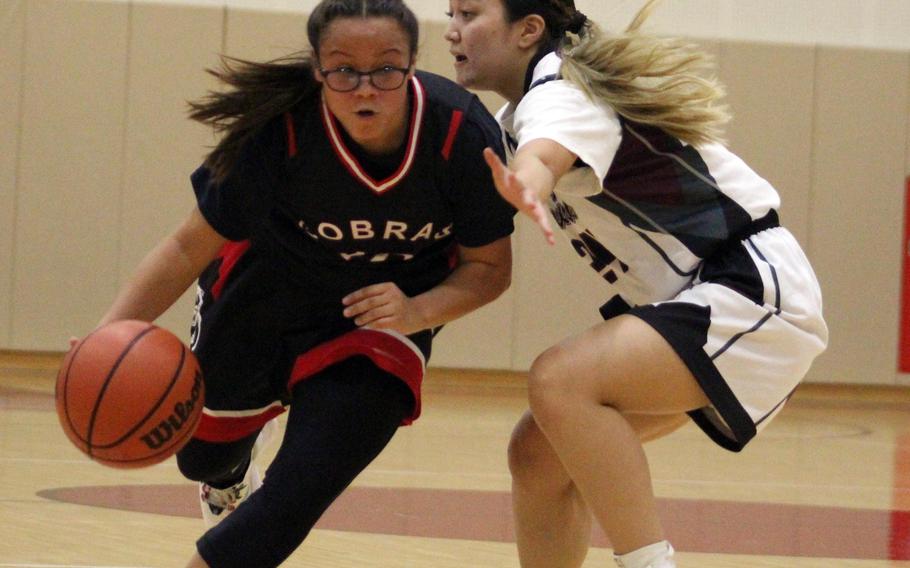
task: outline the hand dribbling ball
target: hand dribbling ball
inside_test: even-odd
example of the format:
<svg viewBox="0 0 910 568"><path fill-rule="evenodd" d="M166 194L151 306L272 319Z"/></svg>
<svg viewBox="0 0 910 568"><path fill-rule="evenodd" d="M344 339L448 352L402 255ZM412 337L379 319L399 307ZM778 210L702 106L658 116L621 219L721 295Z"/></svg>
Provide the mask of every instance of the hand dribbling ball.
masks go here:
<svg viewBox="0 0 910 568"><path fill-rule="evenodd" d="M201 371L195 355L171 332L147 322L123 319L100 327L75 344L66 355L57 376L55 393L57 414L64 431L73 444L94 461L116 468L139 468L162 462L177 452L190 440L202 414L204 387Z"/></svg>

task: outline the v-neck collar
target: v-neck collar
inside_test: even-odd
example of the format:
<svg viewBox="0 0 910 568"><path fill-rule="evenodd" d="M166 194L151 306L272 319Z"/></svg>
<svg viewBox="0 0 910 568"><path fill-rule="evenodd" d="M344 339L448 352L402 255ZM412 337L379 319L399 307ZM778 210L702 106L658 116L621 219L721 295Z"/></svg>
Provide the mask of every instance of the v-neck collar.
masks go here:
<svg viewBox="0 0 910 568"><path fill-rule="evenodd" d="M417 144L422 127L426 98L424 89L415 75L411 80L413 100L406 151L399 167L392 175L383 180L375 180L367 172L344 142L337 120L328 108L324 100L321 101L323 122L332 146L338 157L355 178L377 194L381 194L393 187L403 179L409 172L413 164L416 152Z"/></svg>

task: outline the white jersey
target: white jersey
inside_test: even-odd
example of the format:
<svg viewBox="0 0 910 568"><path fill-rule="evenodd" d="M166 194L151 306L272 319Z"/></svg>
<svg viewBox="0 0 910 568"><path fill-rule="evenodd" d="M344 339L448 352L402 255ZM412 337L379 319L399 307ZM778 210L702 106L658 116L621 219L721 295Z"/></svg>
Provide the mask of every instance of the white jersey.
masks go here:
<svg viewBox="0 0 910 568"><path fill-rule="evenodd" d="M561 59L551 52L534 66L527 92L517 105L508 104L497 114L510 155L536 138L553 140L579 157L577 165L557 182L549 209L579 255L603 278L606 302L600 310L605 319L626 313L639 317L656 329L683 359L710 400L712 405L689 413L695 422L722 447L738 451L777 413L828 341L822 313L821 293L811 266L793 236L778 224L779 193L722 144L688 145L663 131L621 118L610 106L593 102L577 86L559 77Z"/></svg>
<svg viewBox="0 0 910 568"><path fill-rule="evenodd" d="M517 106L507 105L496 116L510 140L510 151L540 137L553 140L577 155L584 164L560 179L549 207L559 225L568 235L581 256L585 256L607 285L631 306L672 298L691 282L702 260L735 234L779 207L779 197L774 188L720 143L695 148L656 130L622 120L610 106L594 103L571 82L557 78L561 61L553 52L539 61L532 76L532 87Z"/></svg>

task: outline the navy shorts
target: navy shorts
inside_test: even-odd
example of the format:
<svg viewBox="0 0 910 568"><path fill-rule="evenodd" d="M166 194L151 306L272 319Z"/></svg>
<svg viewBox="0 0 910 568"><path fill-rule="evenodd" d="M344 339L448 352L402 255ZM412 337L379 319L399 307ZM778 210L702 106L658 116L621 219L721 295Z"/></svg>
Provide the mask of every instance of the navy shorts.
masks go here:
<svg viewBox="0 0 910 568"><path fill-rule="evenodd" d="M227 243L218 258L200 275L191 335L191 346L201 365L206 387L204 410L195 437L210 442L236 441L257 431L270 419L284 412L292 387L333 364L352 356L366 356L379 368L401 379L413 393L415 402L413 413L402 422L408 425L420 415L420 390L431 348L432 334L429 330L408 336L393 331L361 329L342 315L341 296L320 291L303 298L299 288L292 287L266 256L253 249L247 241Z"/></svg>

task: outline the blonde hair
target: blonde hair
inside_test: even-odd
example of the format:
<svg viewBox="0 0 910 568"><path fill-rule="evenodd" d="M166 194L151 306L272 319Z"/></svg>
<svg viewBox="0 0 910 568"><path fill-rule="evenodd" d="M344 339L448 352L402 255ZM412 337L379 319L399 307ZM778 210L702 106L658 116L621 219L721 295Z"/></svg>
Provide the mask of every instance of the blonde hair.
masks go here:
<svg viewBox="0 0 910 568"><path fill-rule="evenodd" d="M730 118L726 105L719 102L726 95L723 86L709 72L713 71L713 61L695 45L680 39L651 36L640 33L640 28L659 0L649 0L638 13L625 31L618 35L611 35L589 20L579 34L567 37L561 46L562 76L578 86L593 100L607 103L621 116L631 121L659 128L693 146L722 140L723 128Z"/></svg>

